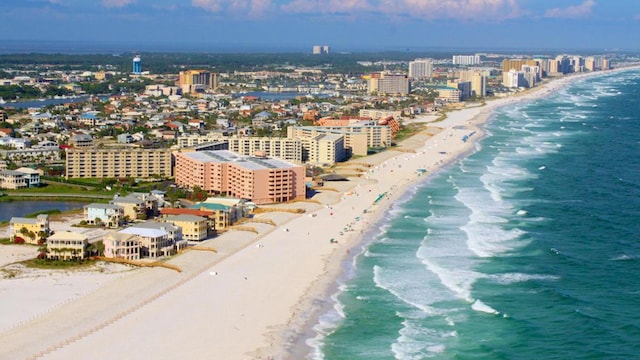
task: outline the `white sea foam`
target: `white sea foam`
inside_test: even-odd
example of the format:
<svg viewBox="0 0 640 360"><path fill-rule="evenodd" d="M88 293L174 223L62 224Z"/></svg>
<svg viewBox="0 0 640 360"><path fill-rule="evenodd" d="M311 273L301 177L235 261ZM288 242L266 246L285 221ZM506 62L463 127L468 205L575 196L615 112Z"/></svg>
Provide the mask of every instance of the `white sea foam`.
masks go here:
<svg viewBox="0 0 640 360"><path fill-rule="evenodd" d="M444 343L449 338L458 336L455 331L440 331L423 327L419 324L411 319L405 319L402 323L402 327L399 331L398 337L391 347L395 359L420 360L443 352L447 349Z"/></svg>
<svg viewBox="0 0 640 360"><path fill-rule="evenodd" d="M500 314L500 312L487 305L481 301L479 300L475 300L472 305L471 308L476 311L496 315Z"/></svg>
<svg viewBox="0 0 640 360"><path fill-rule="evenodd" d="M550 275L535 274L515 273L506 273L504 274L498 274L490 275L488 278L495 283L503 285L510 285L515 283L519 283L534 280L541 280L556 281L560 279L558 276Z"/></svg>
<svg viewBox="0 0 640 360"><path fill-rule="evenodd" d="M375 265L373 269L374 273L373 279L376 286L377 287L387 291L395 297L406 304L418 309L422 311L426 314L436 314L437 312L426 302L430 301L429 295L435 294L433 289L426 287L424 283L415 284L412 286L406 283L407 277L405 276L400 276L386 275L382 267Z"/></svg>
<svg viewBox="0 0 640 360"><path fill-rule="evenodd" d="M624 254L622 255L621 255L611 258L612 261L624 261L635 260L638 258L635 256Z"/></svg>
<svg viewBox="0 0 640 360"><path fill-rule="evenodd" d="M306 339L305 343L312 349L309 357L314 360L324 360L324 355L321 350L324 343L325 338L333 333L338 327L345 317L344 309L344 305L339 302L338 298L347 288L343 283L339 287L337 292L330 297L334 304L332 311L329 311L319 316L318 321L312 328L316 335L315 337Z"/></svg>
<svg viewBox="0 0 640 360"><path fill-rule="evenodd" d="M471 300L471 289L473 284L480 278L485 276L484 274L459 267L445 267L437 263L437 259L431 259L425 258L421 261L427 268L430 271L437 275L442 285L449 289L455 297L469 301Z"/></svg>

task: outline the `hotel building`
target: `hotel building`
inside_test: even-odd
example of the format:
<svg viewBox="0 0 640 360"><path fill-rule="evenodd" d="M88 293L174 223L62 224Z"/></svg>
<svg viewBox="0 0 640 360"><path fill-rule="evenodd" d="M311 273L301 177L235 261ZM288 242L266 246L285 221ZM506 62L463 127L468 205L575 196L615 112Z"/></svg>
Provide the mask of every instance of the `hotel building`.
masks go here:
<svg viewBox="0 0 640 360"><path fill-rule="evenodd" d="M414 79L424 79L432 77L433 70L433 66L432 59L417 59L409 63L409 78Z"/></svg>
<svg viewBox="0 0 640 360"><path fill-rule="evenodd" d="M455 80L450 80L448 81L447 82L447 87L454 88L458 89L460 92L460 101L465 101L471 97L472 91L471 82L469 81Z"/></svg>
<svg viewBox="0 0 640 360"><path fill-rule="evenodd" d="M510 70L521 71L523 66L526 65L534 67L537 67L537 78L538 82L543 76L542 67L538 60L530 59L504 59L502 63L503 83L505 83L505 78L504 77Z"/></svg>
<svg viewBox="0 0 640 360"><path fill-rule="evenodd" d="M184 93L203 92L207 90L217 90L218 86L218 79L216 74L206 70L186 70L180 72L179 75L178 85Z"/></svg>
<svg viewBox="0 0 640 360"><path fill-rule="evenodd" d="M283 202L302 199L306 198L305 175L305 167L297 165L277 159L264 157L243 156L227 150L207 151L175 153L175 180L177 185L190 188L197 186L211 194L221 194L251 201L257 204L266 204Z"/></svg>
<svg viewBox="0 0 640 360"><path fill-rule="evenodd" d="M410 93L410 82L407 75L403 74L394 74L387 72L381 72L379 73L373 73L367 77L368 83L368 93L372 94L374 93L396 95L406 95Z"/></svg>
<svg viewBox="0 0 640 360"><path fill-rule="evenodd" d="M115 148L111 149L103 148L97 148L73 149L67 149L66 156L66 169L65 174L66 178L108 178L125 177L148 178L153 176L172 177L172 160L171 151L167 149L148 149L126 148Z"/></svg>
<svg viewBox="0 0 640 360"><path fill-rule="evenodd" d="M467 81L471 82L471 92L473 96L480 97L485 97L487 93L487 76L481 71L476 71L471 70L467 71L461 71L459 77L460 81Z"/></svg>

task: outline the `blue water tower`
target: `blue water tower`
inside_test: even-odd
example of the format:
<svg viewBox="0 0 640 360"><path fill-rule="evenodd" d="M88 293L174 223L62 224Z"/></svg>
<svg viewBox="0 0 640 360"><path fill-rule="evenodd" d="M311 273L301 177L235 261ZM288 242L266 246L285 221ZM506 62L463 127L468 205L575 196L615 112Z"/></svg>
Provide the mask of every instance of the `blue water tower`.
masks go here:
<svg viewBox="0 0 640 360"><path fill-rule="evenodd" d="M135 74L141 74L142 72L142 66L141 57L138 55L136 55L133 59L133 71L131 71Z"/></svg>

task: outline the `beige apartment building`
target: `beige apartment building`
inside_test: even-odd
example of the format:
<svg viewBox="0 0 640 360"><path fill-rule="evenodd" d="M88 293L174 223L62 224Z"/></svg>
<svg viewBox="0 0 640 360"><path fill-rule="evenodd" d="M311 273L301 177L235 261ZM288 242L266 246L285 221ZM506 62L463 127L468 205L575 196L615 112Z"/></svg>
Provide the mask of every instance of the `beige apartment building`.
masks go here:
<svg viewBox="0 0 640 360"><path fill-rule="evenodd" d="M218 77L216 73L212 73L207 70L187 70L179 72L178 86L181 88L183 92L188 93L210 90L216 90L218 87Z"/></svg>
<svg viewBox="0 0 640 360"><path fill-rule="evenodd" d="M406 95L410 93L410 82L408 76L404 74L395 74L388 72L380 72L376 73L373 73L366 77L368 86L368 93L372 94L375 93L379 94L402 95Z"/></svg>
<svg viewBox="0 0 640 360"><path fill-rule="evenodd" d="M221 194L251 201L258 204L278 203L306 198L305 167L281 160L267 157L244 156L227 150L219 150L217 151L204 151L180 153L175 153L175 180L177 185L191 188L197 186L211 194Z"/></svg>
<svg viewBox="0 0 640 360"><path fill-rule="evenodd" d="M205 240L209 234L209 227L207 218L193 215L172 215L174 216L169 216L164 219L165 222L170 223L182 229L182 237L184 240L197 241Z"/></svg>
<svg viewBox="0 0 640 360"><path fill-rule="evenodd" d="M226 139L228 140L228 150L247 156L252 156L256 154L262 154L269 157L273 157L298 164L302 163L302 145L301 140L289 138L253 137L231 137Z"/></svg>
<svg viewBox="0 0 640 360"><path fill-rule="evenodd" d="M179 148L190 148L209 143L226 142L227 138L219 133L209 133L204 135L193 135L179 136L176 140L176 146Z"/></svg>
<svg viewBox="0 0 640 360"><path fill-rule="evenodd" d="M148 178L153 176L172 177L172 157L170 149L146 149L124 148L111 148L107 149L97 148L86 148L84 149L67 149L66 156L66 169L65 174L66 178L108 178L125 177Z"/></svg>
<svg viewBox="0 0 640 360"><path fill-rule="evenodd" d="M394 110L372 109L359 109L359 116L365 118L370 118L373 120L378 120L386 118L390 116L395 117L393 118L399 119L402 115L402 110Z"/></svg>
<svg viewBox="0 0 640 360"><path fill-rule="evenodd" d="M325 134L319 134L309 138L301 139L302 147L303 148L302 155L305 163L322 165L323 166L330 166L338 162L345 161L347 158L347 154L344 143L345 136L341 134L331 133L327 133Z"/></svg>
<svg viewBox="0 0 640 360"><path fill-rule="evenodd" d="M390 147L392 143L392 130L390 126L384 125L354 125L352 126L311 126L305 127L291 126L287 128L288 133L288 137L298 139L309 139L321 134L339 134L344 136L344 149L350 149L352 155L366 156L368 153L368 148Z"/></svg>

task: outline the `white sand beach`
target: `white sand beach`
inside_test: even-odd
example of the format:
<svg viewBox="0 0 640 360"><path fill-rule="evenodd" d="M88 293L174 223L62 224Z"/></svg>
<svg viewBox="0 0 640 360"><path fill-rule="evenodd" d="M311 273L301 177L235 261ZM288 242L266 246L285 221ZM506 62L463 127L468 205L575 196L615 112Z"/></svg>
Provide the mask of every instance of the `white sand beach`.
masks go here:
<svg viewBox="0 0 640 360"><path fill-rule="evenodd" d="M322 203L304 202L278 205L287 208L303 208L307 211L302 215L280 212L265 213L257 216L272 219L278 226L252 222L258 233L233 231L205 242L202 246L215 248L218 252L188 251L168 261L184 270L179 273L165 268L117 269L103 273L43 275L37 286L26 286L26 280L0 277L3 311L19 311L24 315L13 317L0 313L0 359L70 359L74 358L117 359L276 359L299 358L294 349L307 328L314 323L319 311L327 301L346 260L362 240L361 234L376 224L409 186L473 151L476 143L483 135L482 127L498 107L547 95L582 76L574 76L545 83L521 95L489 101L486 105L449 112L446 120L432 124L423 132L400 144L399 148L358 160L347 167L365 174L345 182L325 184L335 190L321 190L313 199ZM0 266L28 255L14 247L0 247ZM49 304L41 299L55 299ZM69 283L58 285L65 278Z"/></svg>

